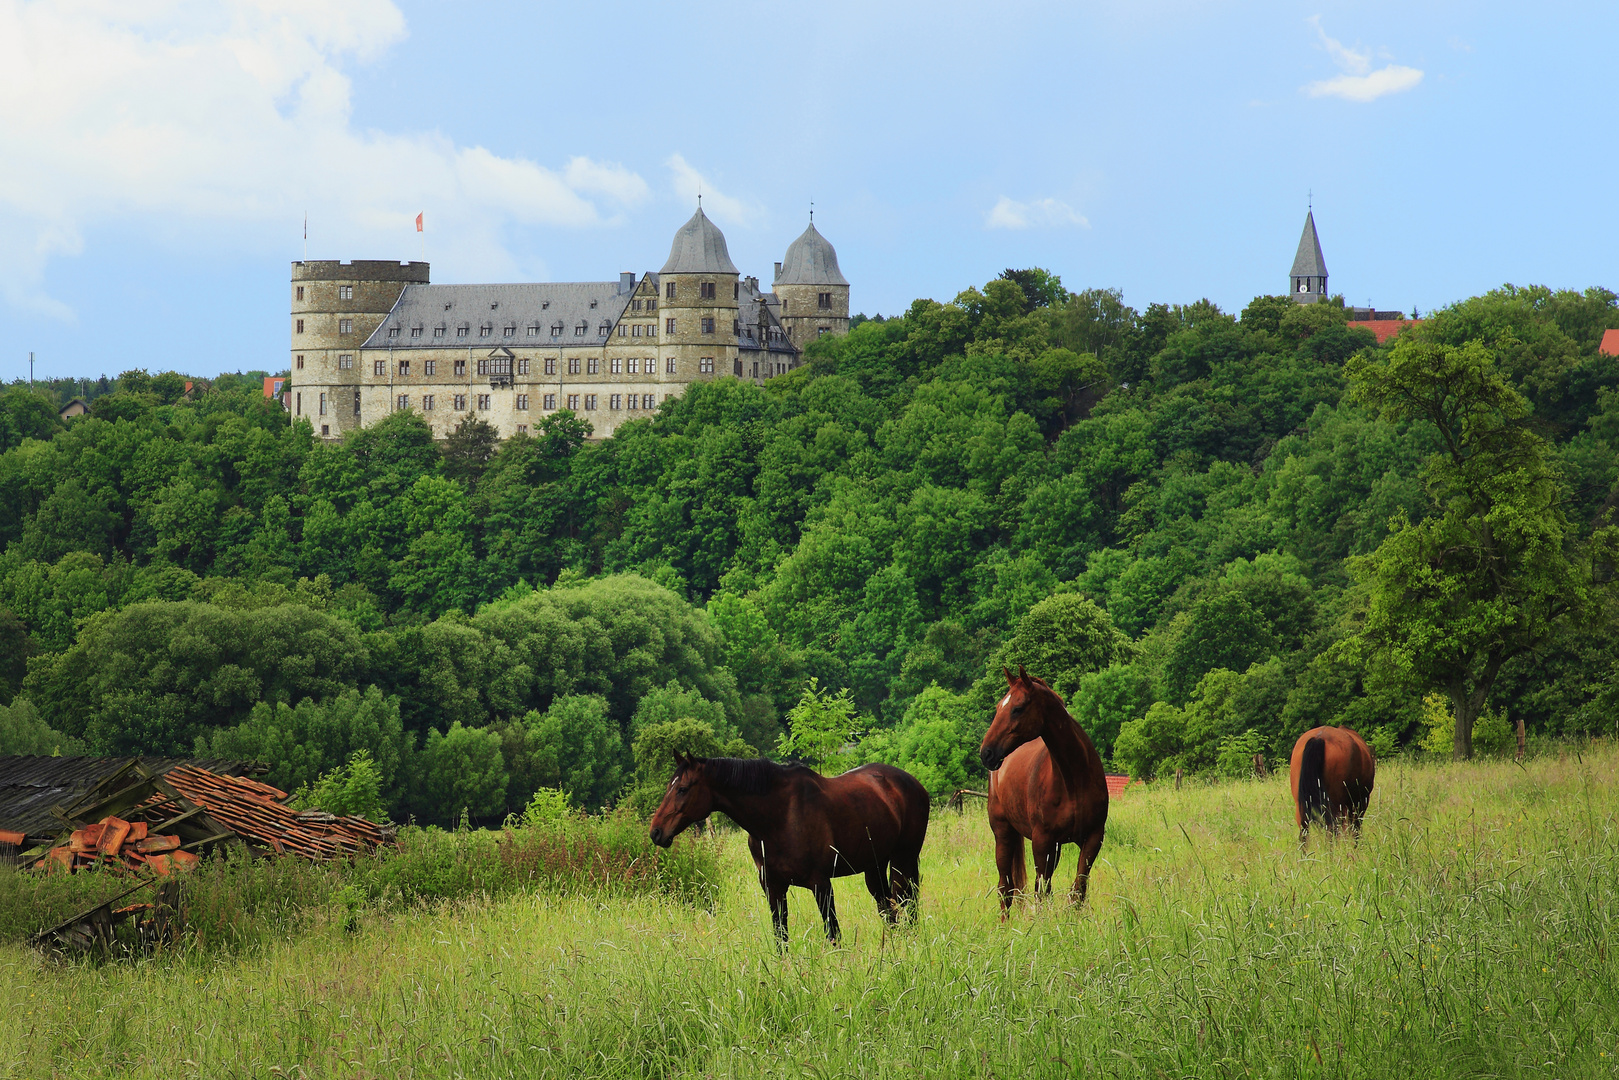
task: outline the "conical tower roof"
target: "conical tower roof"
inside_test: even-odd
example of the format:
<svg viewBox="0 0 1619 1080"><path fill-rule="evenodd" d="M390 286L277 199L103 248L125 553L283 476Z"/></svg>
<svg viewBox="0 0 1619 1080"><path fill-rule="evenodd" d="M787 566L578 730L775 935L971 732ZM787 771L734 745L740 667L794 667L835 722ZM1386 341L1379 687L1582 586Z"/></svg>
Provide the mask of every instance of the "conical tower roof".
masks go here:
<svg viewBox="0 0 1619 1080"><path fill-rule="evenodd" d="M776 285L794 285L798 284L848 286L848 282L840 272L834 247L815 228L812 222L801 235L790 244L775 280Z"/></svg>
<svg viewBox="0 0 1619 1080"><path fill-rule="evenodd" d="M662 269L661 273L712 273L735 274L739 272L729 257L726 242L722 232L706 216L700 208L675 234L669 258Z"/></svg>
<svg viewBox="0 0 1619 1080"><path fill-rule="evenodd" d="M1327 272L1313 217L1313 211L1309 211L1291 271L1291 277L1326 277Z"/></svg>

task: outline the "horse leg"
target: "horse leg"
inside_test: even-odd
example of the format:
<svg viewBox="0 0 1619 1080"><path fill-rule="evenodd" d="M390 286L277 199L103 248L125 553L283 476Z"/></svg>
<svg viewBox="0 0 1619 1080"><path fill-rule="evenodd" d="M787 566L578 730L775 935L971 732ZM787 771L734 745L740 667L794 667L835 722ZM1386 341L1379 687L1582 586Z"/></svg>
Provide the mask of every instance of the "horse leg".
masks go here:
<svg viewBox="0 0 1619 1080"><path fill-rule="evenodd" d="M893 863L891 873L891 892L896 913L902 908L906 911L908 920L914 922L918 915L919 868L917 855L903 856Z"/></svg>
<svg viewBox="0 0 1619 1080"><path fill-rule="evenodd" d="M1080 845L1077 874L1070 895L1071 903L1082 904L1086 901L1088 885L1088 875L1098 855L1105 834L1099 829Z"/></svg>
<svg viewBox="0 0 1619 1080"><path fill-rule="evenodd" d="M841 934L836 914L832 885L830 878L822 878L813 883L811 887L818 907L822 916L828 938L834 945L839 943Z"/></svg>
<svg viewBox="0 0 1619 1080"><path fill-rule="evenodd" d="M787 886L784 881L766 880L765 886L775 934L779 947L785 947L788 943L788 921Z"/></svg>
<svg viewBox="0 0 1619 1080"><path fill-rule="evenodd" d="M888 886L887 867L878 867L865 874L868 890L876 902L879 914L891 925L895 920L894 899Z"/></svg>
<svg viewBox="0 0 1619 1080"><path fill-rule="evenodd" d="M1032 842L1036 876L1035 892L1049 895L1052 887L1052 880L1060 858L1061 846L1060 842L1043 837L1036 837Z"/></svg>
<svg viewBox="0 0 1619 1080"><path fill-rule="evenodd" d="M1008 824L992 825L996 842L996 856L1002 917L1004 921L1015 896L1025 891L1026 873L1023 836Z"/></svg>

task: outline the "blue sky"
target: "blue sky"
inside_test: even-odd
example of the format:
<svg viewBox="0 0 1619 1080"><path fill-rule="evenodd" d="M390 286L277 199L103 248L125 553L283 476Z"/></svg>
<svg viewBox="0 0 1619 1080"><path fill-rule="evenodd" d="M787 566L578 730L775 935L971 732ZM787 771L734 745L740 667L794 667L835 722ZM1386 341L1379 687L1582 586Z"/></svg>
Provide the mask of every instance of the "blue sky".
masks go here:
<svg viewBox="0 0 1619 1080"><path fill-rule="evenodd" d="M699 186L742 271L763 278L804 225L810 200L852 283L855 311L896 313L918 295L945 299L1010 267L1047 266L1070 287L1118 286L1132 305L1210 298L1234 311L1258 293L1282 291L1311 191L1333 289L1357 304L1426 310L1507 282L1616 287L1612 44L1619 39L1619 5L1608 3L1200 3L1157 0L1099 3L534 4L313 0L0 0L0 310L9 326L0 379L25 378L30 348L40 375L110 375L134 366L202 374L286 365L289 262L302 256L306 212L309 258L429 258L435 281L600 280L660 266Z"/></svg>

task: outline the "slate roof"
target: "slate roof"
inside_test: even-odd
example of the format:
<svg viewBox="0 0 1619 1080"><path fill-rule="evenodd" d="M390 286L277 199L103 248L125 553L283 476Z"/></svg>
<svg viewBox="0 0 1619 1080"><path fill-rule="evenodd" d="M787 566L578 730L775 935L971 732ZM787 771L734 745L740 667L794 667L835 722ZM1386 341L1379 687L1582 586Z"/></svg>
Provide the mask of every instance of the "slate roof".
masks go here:
<svg viewBox="0 0 1619 1080"><path fill-rule="evenodd" d="M767 313L768 327L780 331L782 327L778 317L777 301L774 295L755 291L750 278L739 292L737 317L739 324L738 347L743 350L755 350L766 348L772 352L795 354L798 350L782 332L776 341L759 342L758 337L758 326L761 304Z"/></svg>
<svg viewBox="0 0 1619 1080"><path fill-rule="evenodd" d="M1313 211L1308 213L1290 275L1295 278L1302 277L1326 277L1327 272L1313 217Z"/></svg>
<svg viewBox="0 0 1619 1080"><path fill-rule="evenodd" d="M812 222L802 234L789 245L774 284L850 285L839 269L835 249L815 228Z"/></svg>
<svg viewBox="0 0 1619 1080"><path fill-rule="evenodd" d="M677 232L673 241L669 258L662 268L662 273L713 273L735 274L739 272L730 258L723 233L706 216L700 208Z"/></svg>
<svg viewBox="0 0 1619 1080"><path fill-rule="evenodd" d="M515 348L564 345L594 346L603 344L632 298L632 291L621 291L621 281L594 282L467 285L408 284L401 293L392 310L362 346L367 349L464 348L489 351L504 345ZM433 337L434 327L445 326L445 337ZM456 328L468 327L467 337L457 337ZM412 328L422 328L420 337L411 337ZM539 326L539 334L529 335L529 326ZM485 325L491 329L486 337L479 332ZM398 336L389 336L389 329L399 329ZM507 327L514 328L511 337L504 334ZM560 334L552 332L560 324Z"/></svg>
<svg viewBox="0 0 1619 1080"><path fill-rule="evenodd" d="M42 756L10 755L0 757L0 830L22 832L31 838L53 838L67 828L50 813L51 808L73 802L130 760L126 757ZM141 762L150 771L162 775L181 765L195 766L216 774L233 776L260 775L269 769L260 763L225 760L142 757Z"/></svg>

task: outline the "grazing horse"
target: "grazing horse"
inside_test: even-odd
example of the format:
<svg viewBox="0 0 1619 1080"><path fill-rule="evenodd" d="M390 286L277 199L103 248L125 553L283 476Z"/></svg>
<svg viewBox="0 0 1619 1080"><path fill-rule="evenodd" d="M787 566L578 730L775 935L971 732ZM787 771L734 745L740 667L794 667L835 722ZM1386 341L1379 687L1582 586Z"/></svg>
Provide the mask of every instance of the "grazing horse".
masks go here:
<svg viewBox="0 0 1619 1080"><path fill-rule="evenodd" d="M1375 757L1366 742L1355 732L1347 728L1324 726L1305 732L1297 741L1292 751L1290 775L1301 845L1306 842L1311 821L1319 821L1331 831L1346 824L1357 837L1372 793L1375 771Z"/></svg>
<svg viewBox="0 0 1619 1080"><path fill-rule="evenodd" d="M1102 762L1090 738L1070 716L1061 697L1042 680L1028 675L1021 665L1016 676L1003 667L1010 689L1000 701L980 749L981 760L990 773L988 815L995 842L1003 921L1014 898L1025 887L1024 839L1032 841L1036 873L1036 892L1049 891L1064 842L1079 845L1079 865L1070 897L1075 903L1085 900L1089 874L1103 841L1109 798Z"/></svg>
<svg viewBox="0 0 1619 1080"><path fill-rule="evenodd" d="M748 833L748 845L771 910L775 932L781 943L787 942L787 888L797 885L813 892L829 938L835 943L840 937L831 879L861 873L881 915L892 924L900 907L914 919L919 881L919 854L925 838L930 807L928 791L909 773L885 764L867 764L834 777L824 777L801 765L775 763L764 759L698 758L676 754L676 772L651 822L650 837L654 843L667 848L682 830L717 810L727 815Z"/></svg>

